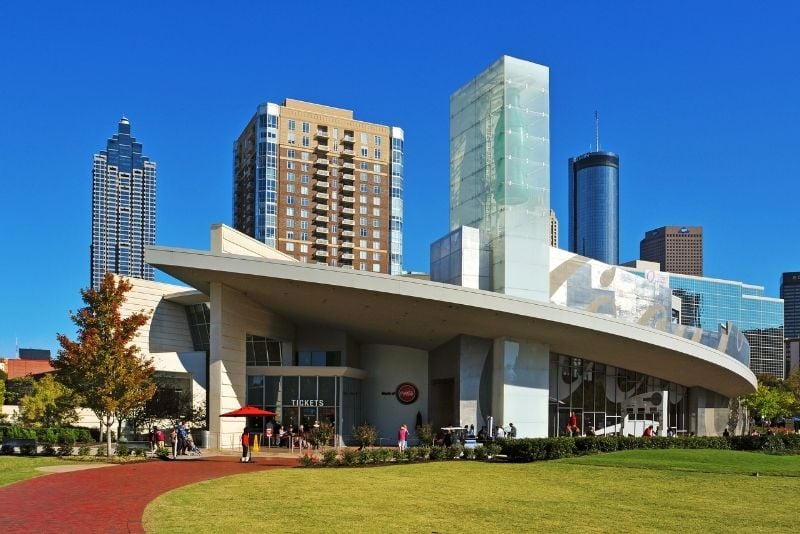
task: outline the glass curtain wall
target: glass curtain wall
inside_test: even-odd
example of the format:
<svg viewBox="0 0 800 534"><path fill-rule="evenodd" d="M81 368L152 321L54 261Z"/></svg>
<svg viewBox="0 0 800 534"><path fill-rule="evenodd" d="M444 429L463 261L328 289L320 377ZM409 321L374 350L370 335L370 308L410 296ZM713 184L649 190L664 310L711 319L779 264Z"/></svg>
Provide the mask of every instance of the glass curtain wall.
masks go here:
<svg viewBox="0 0 800 534"><path fill-rule="evenodd" d="M686 387L657 378L603 364L559 354L551 354L550 371L550 386L549 435L554 436L562 435L572 413L576 416L580 434L584 435L591 425L600 434L618 433L618 426L627 415L630 420L653 418L654 409L646 404L649 399L652 404L657 404L663 391L668 391L668 425L680 434L686 433L688 428L688 392Z"/></svg>

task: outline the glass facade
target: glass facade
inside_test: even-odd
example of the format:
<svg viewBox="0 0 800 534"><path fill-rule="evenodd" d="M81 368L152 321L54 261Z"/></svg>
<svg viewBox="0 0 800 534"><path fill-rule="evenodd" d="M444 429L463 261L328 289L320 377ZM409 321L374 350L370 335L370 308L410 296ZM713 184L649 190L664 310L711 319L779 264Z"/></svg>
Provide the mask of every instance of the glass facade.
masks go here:
<svg viewBox="0 0 800 534"><path fill-rule="evenodd" d="M107 148L94 156L92 188L92 235L90 267L90 280L93 288L97 288L106 272L149 280L154 280L153 268L144 261L144 248L155 243L155 224L156 164L142 155L142 145L132 136L129 120L123 117L118 124L118 133L108 139Z"/></svg>
<svg viewBox="0 0 800 534"><path fill-rule="evenodd" d="M315 421L328 423L337 428L337 417L341 409L340 400L343 396L344 381L349 379L341 377L293 376L271 376L255 375L247 377L247 404L276 412L275 418L251 418L248 422L248 426L259 432L268 420L296 429L301 424L311 427Z"/></svg>
<svg viewBox="0 0 800 534"><path fill-rule="evenodd" d="M192 338L194 350L209 352L210 334L210 310L209 305L205 303L190 305L185 307L189 324L190 333Z"/></svg>
<svg viewBox="0 0 800 534"><path fill-rule="evenodd" d="M747 339L750 345L749 367L756 374L764 373L783 378L785 373L785 355L783 327L784 304L782 300L764 296L764 288L739 282L667 273L662 273L674 295L681 298L681 324L713 332L718 330L719 326L730 322L734 323ZM637 274L647 277L647 272L632 270Z"/></svg>
<svg viewBox="0 0 800 534"><path fill-rule="evenodd" d="M450 143L451 166L450 191L450 230L467 226L479 228L481 245L491 256L491 287L493 291L544 301L548 298L547 292L550 210L549 69L544 66L505 56L451 96Z"/></svg>
<svg viewBox="0 0 800 534"><path fill-rule="evenodd" d="M403 149L404 142L402 129L392 128L392 134L391 145L392 149L391 156L391 217L390 221L391 239L390 264L390 275L400 275L403 271L403 195L403 160L404 156Z"/></svg>
<svg viewBox="0 0 800 534"><path fill-rule="evenodd" d="M784 318L785 334L786 338L800 338L800 272L787 272L782 274L780 288L780 296L784 301Z"/></svg>
<svg viewBox="0 0 800 534"><path fill-rule="evenodd" d="M569 159L569 219L570 251L612 265L619 265L619 157L611 152L593 152Z"/></svg>
<svg viewBox="0 0 800 534"><path fill-rule="evenodd" d="M616 367L558 354L551 354L550 369L550 383L549 436L562 435L572 415L576 417L579 434L584 435L591 426L598 435L621 434L641 435L641 430L647 423L637 425L631 421L657 421L662 429L671 428L680 434L688 432L689 426L687 388L683 386ZM667 409L662 411L663 394L667 391ZM667 413L668 421L663 420L663 412Z"/></svg>

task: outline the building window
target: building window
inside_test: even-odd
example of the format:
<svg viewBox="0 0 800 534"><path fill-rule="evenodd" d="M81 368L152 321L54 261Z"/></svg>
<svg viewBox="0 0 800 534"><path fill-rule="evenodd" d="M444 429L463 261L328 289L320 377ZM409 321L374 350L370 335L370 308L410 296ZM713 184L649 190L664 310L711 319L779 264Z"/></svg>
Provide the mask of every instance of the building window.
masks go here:
<svg viewBox="0 0 800 534"><path fill-rule="evenodd" d="M301 366L332 366L337 367L342 365L341 351L298 351L296 354L296 365Z"/></svg>
<svg viewBox="0 0 800 534"><path fill-rule="evenodd" d="M381 182L381 176L379 175L374 175L373 178L374 183L376 184L380 184Z"/></svg>
<svg viewBox="0 0 800 534"><path fill-rule="evenodd" d="M290 158L295 158L296 156L296 151L293 149L287 149L287 157Z"/></svg>
<svg viewBox="0 0 800 534"><path fill-rule="evenodd" d="M376 219L378 218L374 219L373 218L372 225L373 227L378 228L381 226L380 221L380 219Z"/></svg>
<svg viewBox="0 0 800 534"><path fill-rule="evenodd" d="M366 260L367 258L367 252L365 251L359 251L359 259Z"/></svg>
<svg viewBox="0 0 800 534"><path fill-rule="evenodd" d="M287 198L287 205L293 205L294 203L294 196L290 195L288 195Z"/></svg>
<svg viewBox="0 0 800 534"><path fill-rule="evenodd" d="M359 195L359 202L363 204L366 204L367 202L367 196L365 195Z"/></svg>
<svg viewBox="0 0 800 534"><path fill-rule="evenodd" d="M288 170L292 170L295 169L295 163L292 161L287 161L286 163L286 167Z"/></svg>
<svg viewBox="0 0 800 534"><path fill-rule="evenodd" d="M380 230L373 230L373 231L372 235L373 239L379 239L380 237Z"/></svg>
<svg viewBox="0 0 800 534"><path fill-rule="evenodd" d="M373 272L380 272L380 264L375 263L372 267Z"/></svg>
<svg viewBox="0 0 800 534"><path fill-rule="evenodd" d="M288 252L293 252L295 248L295 244L292 242L287 242L285 245L285 250Z"/></svg>
<svg viewBox="0 0 800 534"><path fill-rule="evenodd" d="M381 149L379 148L375 148L374 151L374 158L376 159L380 159L381 157Z"/></svg>
<svg viewBox="0 0 800 534"><path fill-rule="evenodd" d="M368 157L368 148L364 146L363 145L360 149L361 155L363 157Z"/></svg>
<svg viewBox="0 0 800 534"><path fill-rule="evenodd" d="M294 181L295 179L295 174L290 172L291 173L287 173L286 176L287 181Z"/></svg>
<svg viewBox="0 0 800 534"><path fill-rule="evenodd" d="M309 147L310 145L310 137L308 136L303 136L302 139L302 146L305 147Z"/></svg>
<svg viewBox="0 0 800 534"><path fill-rule="evenodd" d="M311 155L307 152L301 152L301 160L305 161L309 161L309 156Z"/></svg>
<svg viewBox="0 0 800 534"><path fill-rule="evenodd" d="M378 197L373 197L373 205L378 206L380 206L380 198Z"/></svg>
<svg viewBox="0 0 800 534"><path fill-rule="evenodd" d="M301 186L300 190L302 195L308 195L308 191L309 191L307 186Z"/></svg>
<svg viewBox="0 0 800 534"><path fill-rule="evenodd" d="M362 144L367 144L368 142L368 134L364 132L360 133L360 139Z"/></svg>
<svg viewBox="0 0 800 534"><path fill-rule="evenodd" d="M304 184L308 184L309 182L309 175L304 174L302 175L301 176L301 183Z"/></svg>
<svg viewBox="0 0 800 534"><path fill-rule="evenodd" d="M380 247L380 243L377 241L373 241L372 244L372 248L375 249L379 249Z"/></svg>
<svg viewBox="0 0 800 534"><path fill-rule="evenodd" d="M310 131L310 124L306 122L302 122L302 132L305 133L309 133Z"/></svg>
<svg viewBox="0 0 800 534"><path fill-rule="evenodd" d="M301 197L301 206L308 206L309 204L309 199L306 197Z"/></svg>
<svg viewBox="0 0 800 534"><path fill-rule="evenodd" d="M302 232L301 235L301 240L304 241L308 241L308 233L306 232Z"/></svg>
<svg viewBox="0 0 800 534"><path fill-rule="evenodd" d="M374 138L374 144L377 146L381 146L382 142L382 140L381 136L375 135Z"/></svg>
<svg viewBox="0 0 800 534"><path fill-rule="evenodd" d="M287 143L291 145L295 145L296 143L296 134L293 132L289 132L287 135Z"/></svg>
<svg viewBox="0 0 800 534"><path fill-rule="evenodd" d="M359 175L359 180L362 181L366 181L368 180L368 176L367 173L364 172L360 172Z"/></svg>
<svg viewBox="0 0 800 534"><path fill-rule="evenodd" d="M285 222L286 227L289 228L293 228L295 223L294 219L287 219Z"/></svg>
<svg viewBox="0 0 800 534"><path fill-rule="evenodd" d="M359 208L359 213L364 215L367 214L367 206L365 205L360 205Z"/></svg>
<svg viewBox="0 0 800 534"><path fill-rule="evenodd" d="M288 122L288 129L291 131L295 131L296 129L296 121L293 119L289 119Z"/></svg>
<svg viewBox="0 0 800 534"><path fill-rule="evenodd" d="M295 213L295 211L293 207L287 207L286 210L286 215L289 216L293 217Z"/></svg>
<svg viewBox="0 0 800 534"><path fill-rule="evenodd" d="M373 172L380 173L382 168L381 166L382 165L377 163L373 165Z"/></svg>
<svg viewBox="0 0 800 534"><path fill-rule="evenodd" d="M376 217L380 216L380 208L375 207L374 209L373 207L373 216L377 216Z"/></svg>
<svg viewBox="0 0 800 534"><path fill-rule="evenodd" d="M380 252L373 252L373 254L372 259L375 261L379 261L381 260L381 256Z"/></svg>
<svg viewBox="0 0 800 534"><path fill-rule="evenodd" d="M306 244L301 244L300 247L300 252L303 253L307 253L308 251L308 245Z"/></svg>
<svg viewBox="0 0 800 534"><path fill-rule="evenodd" d="M286 236L287 239L294 239L295 233L294 235L294 231L287 231Z"/></svg>
<svg viewBox="0 0 800 534"><path fill-rule="evenodd" d="M359 224L363 226L363 225L367 225L367 218L365 217L360 217L359 220Z"/></svg>
<svg viewBox="0 0 800 534"><path fill-rule="evenodd" d="M367 170L368 168L368 163L363 161L359 163L359 168L363 170Z"/></svg>
<svg viewBox="0 0 800 534"><path fill-rule="evenodd" d="M373 188L373 194L380 194L381 192L381 186L377 185L376 184Z"/></svg>
<svg viewBox="0 0 800 534"><path fill-rule="evenodd" d="M293 184L287 184L286 187L286 191L290 193L294 193L295 191L295 185Z"/></svg>
<svg viewBox="0 0 800 534"><path fill-rule="evenodd" d="M309 222L305 220L301 221L300 222L300 227L301 229L306 230L308 229Z"/></svg>
<svg viewBox="0 0 800 534"><path fill-rule="evenodd" d="M367 237L368 233L367 229L364 227L363 227L359 229L360 238L361 237Z"/></svg>
<svg viewBox="0 0 800 534"><path fill-rule="evenodd" d="M360 264L359 262L359 270L364 271L366 271L366 264L365 262L361 262Z"/></svg>
<svg viewBox="0 0 800 534"><path fill-rule="evenodd" d="M304 209L301 209L300 212L300 217L303 218L308 218L308 210Z"/></svg>
<svg viewBox="0 0 800 534"><path fill-rule="evenodd" d="M368 184L364 183L360 184L360 192L365 193L369 192L368 191Z"/></svg>
<svg viewBox="0 0 800 534"><path fill-rule="evenodd" d="M307 163L302 163L301 166L301 170L304 172L308 172L309 170L309 164Z"/></svg>
<svg viewBox="0 0 800 534"><path fill-rule="evenodd" d="M246 358L247 366L279 366L282 364L281 351L281 345L278 341L264 337L250 334L246 334Z"/></svg>

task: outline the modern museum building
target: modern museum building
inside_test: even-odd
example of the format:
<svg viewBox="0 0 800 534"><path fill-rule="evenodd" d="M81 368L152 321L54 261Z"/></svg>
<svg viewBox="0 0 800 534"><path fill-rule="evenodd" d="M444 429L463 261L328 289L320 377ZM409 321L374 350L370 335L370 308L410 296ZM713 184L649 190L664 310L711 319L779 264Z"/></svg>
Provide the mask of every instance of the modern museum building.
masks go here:
<svg viewBox="0 0 800 534"><path fill-rule="evenodd" d="M680 325L675 316L681 305L657 276L642 276L550 246L549 69L544 66L505 56L453 94L450 100L450 232L430 245L430 280L373 272L356 264L346 267L318 264L314 256L299 257L290 236L277 235L274 248L224 225L212 225L210 251L157 246L146 249L145 261L188 287L135 280L125 308L154 312L136 341L160 371L186 377L198 402L207 402L211 447L235 447L245 421L219 415L248 404L271 410L281 425L332 423L339 444L351 442L353 427L366 422L376 427L382 444L393 443L400 424L415 425L492 427L514 425L520 438L559 435L572 420L582 433L640 435L645 423L662 432L717 434L741 421L735 398L756 391L756 378L749 368L749 345L736 326L728 322L712 332ZM327 236L314 230L315 218L342 209L330 195L313 193L329 179L322 173L309 179L310 235L319 242ZM336 249L370 248L357 234L336 245ZM332 146L308 147L333 165ZM256 417L245 422L257 431L269 422ZM279 166L285 147L277 146Z"/></svg>

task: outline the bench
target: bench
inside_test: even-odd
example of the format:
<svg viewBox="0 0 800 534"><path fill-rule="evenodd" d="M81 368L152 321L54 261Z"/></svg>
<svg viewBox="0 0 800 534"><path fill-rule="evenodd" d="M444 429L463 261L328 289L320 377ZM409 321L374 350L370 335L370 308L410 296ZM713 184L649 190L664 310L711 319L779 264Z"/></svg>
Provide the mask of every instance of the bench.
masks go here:
<svg viewBox="0 0 800 534"><path fill-rule="evenodd" d="M16 448L19 448L21 454L36 454L37 448L37 444L36 439L24 438L3 438L2 444L2 448L4 452L14 453Z"/></svg>

